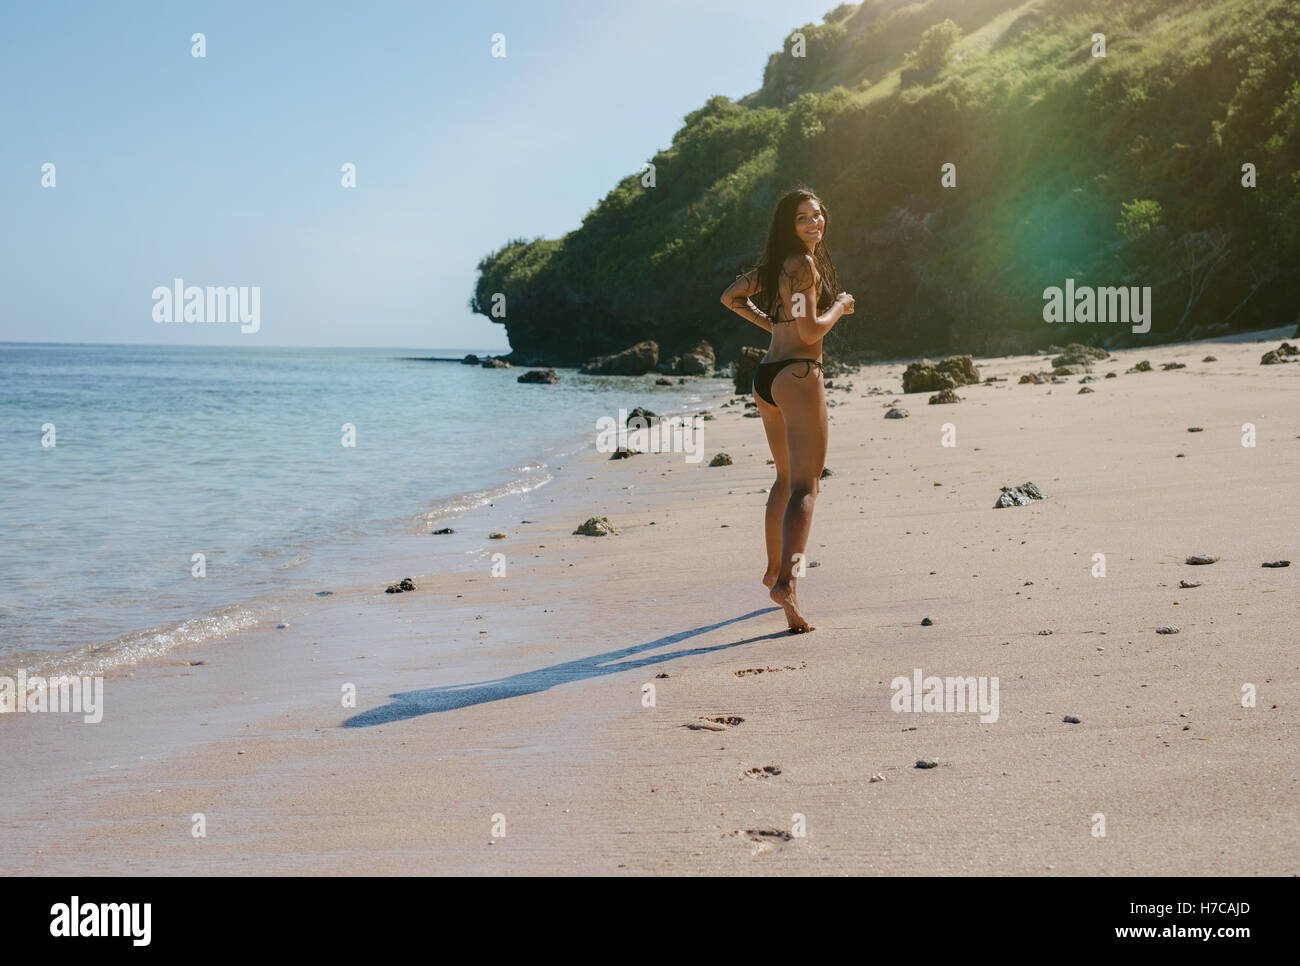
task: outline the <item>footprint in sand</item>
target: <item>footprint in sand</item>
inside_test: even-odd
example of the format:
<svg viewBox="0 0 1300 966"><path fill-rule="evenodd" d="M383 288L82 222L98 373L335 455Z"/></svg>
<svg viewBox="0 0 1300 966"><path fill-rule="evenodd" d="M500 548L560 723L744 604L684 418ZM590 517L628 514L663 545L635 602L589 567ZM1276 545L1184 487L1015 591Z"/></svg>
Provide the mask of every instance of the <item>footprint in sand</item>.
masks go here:
<svg viewBox="0 0 1300 966"><path fill-rule="evenodd" d="M755 675L765 673L774 673L783 670L794 670L807 668L806 662L803 662L798 668L787 665L782 668L774 667L751 668L739 670L732 673L737 677L743 677L749 675Z"/></svg>
<svg viewBox="0 0 1300 966"><path fill-rule="evenodd" d="M754 846L751 854L756 855L774 852L780 850L781 846L793 839L792 834L783 830L769 829L750 829L745 831L737 830L728 833L726 837L741 837Z"/></svg>
<svg viewBox="0 0 1300 966"><path fill-rule="evenodd" d="M741 779L748 778L757 780L764 779L781 774L781 770L778 766L770 766L755 767L746 770Z"/></svg>

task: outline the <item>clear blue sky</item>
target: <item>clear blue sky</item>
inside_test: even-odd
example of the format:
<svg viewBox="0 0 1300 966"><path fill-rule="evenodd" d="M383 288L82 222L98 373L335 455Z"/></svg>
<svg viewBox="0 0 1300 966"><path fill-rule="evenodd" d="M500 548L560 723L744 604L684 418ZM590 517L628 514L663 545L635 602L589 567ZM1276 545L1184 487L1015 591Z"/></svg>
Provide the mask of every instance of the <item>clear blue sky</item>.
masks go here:
<svg viewBox="0 0 1300 966"><path fill-rule="evenodd" d="M589 0L323 3L2 2L0 15L0 341L34 341L505 349L504 330L467 310L479 259L513 237L556 237L576 227L613 185L670 143L684 116L718 93L737 99L759 87L765 60L792 28L821 20L835 0L673 0L652 4ZM243 335L237 325L155 324L152 291L178 277L188 285L261 286L261 330ZM339 186L344 162L357 165L357 188ZM206 35L206 58L191 57L191 34ZM41 187L42 164L56 164L57 187ZM491 57L491 35L505 34L507 57Z"/></svg>

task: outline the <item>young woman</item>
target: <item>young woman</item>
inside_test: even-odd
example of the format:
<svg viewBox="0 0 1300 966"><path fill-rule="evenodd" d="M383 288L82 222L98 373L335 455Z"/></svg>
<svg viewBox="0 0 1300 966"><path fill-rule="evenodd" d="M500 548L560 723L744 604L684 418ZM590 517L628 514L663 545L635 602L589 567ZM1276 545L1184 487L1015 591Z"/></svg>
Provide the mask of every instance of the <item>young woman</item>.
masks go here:
<svg viewBox="0 0 1300 966"><path fill-rule="evenodd" d="M825 392L821 374L822 339L842 316L854 313L854 297L838 290L838 278L824 240L829 224L829 210L812 191L797 187L779 201L770 227L766 247L756 266L741 276L722 294L721 303L772 334L771 344L753 376L753 390L776 468L776 479L769 493L765 519L767 567L763 580L771 599L782 606L792 634L812 631L797 602L794 571L804 557L827 448L828 425ZM757 308L749 296L763 292L767 314Z"/></svg>

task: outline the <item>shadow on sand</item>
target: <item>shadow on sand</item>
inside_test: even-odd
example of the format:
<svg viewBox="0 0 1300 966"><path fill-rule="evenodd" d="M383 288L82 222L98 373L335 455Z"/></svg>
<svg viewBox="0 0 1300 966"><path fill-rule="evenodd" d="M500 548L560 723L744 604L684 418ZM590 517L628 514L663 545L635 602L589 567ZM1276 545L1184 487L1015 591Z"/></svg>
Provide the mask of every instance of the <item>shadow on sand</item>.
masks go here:
<svg viewBox="0 0 1300 966"><path fill-rule="evenodd" d="M763 608L735 618L669 635L647 643L492 680L431 688L388 695L392 703L365 711L343 721L343 727L356 728L390 723L427 714L454 710L479 704L543 691L558 685L646 667L683 657L714 652L760 641L788 637L790 632L784 630L728 643L629 660L622 659L670 645L781 608Z"/></svg>

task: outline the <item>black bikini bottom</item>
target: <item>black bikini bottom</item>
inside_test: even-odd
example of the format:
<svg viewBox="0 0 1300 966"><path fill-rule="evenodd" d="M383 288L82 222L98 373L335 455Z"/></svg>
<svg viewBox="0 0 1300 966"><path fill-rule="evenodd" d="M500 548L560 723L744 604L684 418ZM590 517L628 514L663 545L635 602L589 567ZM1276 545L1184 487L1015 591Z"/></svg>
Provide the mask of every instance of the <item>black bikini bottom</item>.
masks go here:
<svg viewBox="0 0 1300 966"><path fill-rule="evenodd" d="M819 360L804 358L792 358L774 362L758 364L753 375L753 390L762 399L772 405L776 405L775 401L771 396L770 390L775 377L784 367L799 362L807 363L803 375L796 373L796 378L803 378L811 373L813 365L822 370L822 364Z"/></svg>

